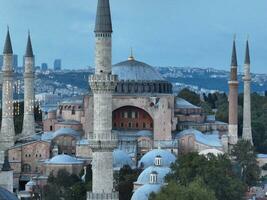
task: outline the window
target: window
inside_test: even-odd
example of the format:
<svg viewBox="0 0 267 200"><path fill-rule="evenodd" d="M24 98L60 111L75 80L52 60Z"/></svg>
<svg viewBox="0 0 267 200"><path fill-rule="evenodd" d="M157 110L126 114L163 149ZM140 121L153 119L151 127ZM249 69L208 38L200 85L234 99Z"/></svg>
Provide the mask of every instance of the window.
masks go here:
<svg viewBox="0 0 267 200"><path fill-rule="evenodd" d="M139 124L137 122L136 124L136 128L138 128Z"/></svg>
<svg viewBox="0 0 267 200"><path fill-rule="evenodd" d="M136 117L136 112L134 111L132 111L131 115L132 119L135 119Z"/></svg>
<svg viewBox="0 0 267 200"><path fill-rule="evenodd" d="M131 122L129 122L128 127L131 128L132 126Z"/></svg>
<svg viewBox="0 0 267 200"><path fill-rule="evenodd" d="M144 122L143 124L143 128L146 128L146 124Z"/></svg>
<svg viewBox="0 0 267 200"><path fill-rule="evenodd" d="M124 118L128 118L128 113L126 112L124 112Z"/></svg>
<svg viewBox="0 0 267 200"><path fill-rule="evenodd" d="M73 106L71 113L73 115L75 115L75 110Z"/></svg>
<svg viewBox="0 0 267 200"><path fill-rule="evenodd" d="M124 127L124 125L125 124L121 123L121 127Z"/></svg>
<svg viewBox="0 0 267 200"><path fill-rule="evenodd" d="M115 122L114 125L115 128L117 126Z"/></svg>
<svg viewBox="0 0 267 200"><path fill-rule="evenodd" d="M50 129L50 131L53 131L53 128L51 124Z"/></svg>
<svg viewBox="0 0 267 200"><path fill-rule="evenodd" d="M24 164L22 167L22 172L27 173L31 172L31 166L28 164Z"/></svg>

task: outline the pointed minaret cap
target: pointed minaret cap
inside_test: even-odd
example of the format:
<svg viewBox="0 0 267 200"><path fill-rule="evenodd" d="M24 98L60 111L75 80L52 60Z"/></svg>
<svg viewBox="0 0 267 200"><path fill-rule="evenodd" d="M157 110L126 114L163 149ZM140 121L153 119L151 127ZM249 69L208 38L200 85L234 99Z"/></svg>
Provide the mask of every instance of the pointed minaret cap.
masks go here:
<svg viewBox="0 0 267 200"><path fill-rule="evenodd" d="M249 43L247 39L246 44L246 51L245 55L246 53L245 58L245 64L250 65L250 56L249 47Z"/></svg>
<svg viewBox="0 0 267 200"><path fill-rule="evenodd" d="M95 30L93 30L97 33L101 32L108 33L112 33L112 23L111 18L110 7L109 0L98 0L97 10L95 26Z"/></svg>
<svg viewBox="0 0 267 200"><path fill-rule="evenodd" d="M28 36L27 47L26 48L25 57L34 57L32 46L30 34L30 33L29 31Z"/></svg>
<svg viewBox="0 0 267 200"><path fill-rule="evenodd" d="M235 36L234 37L233 44L232 55L231 62L231 66L236 67L238 66L237 61L236 49Z"/></svg>
<svg viewBox="0 0 267 200"><path fill-rule="evenodd" d="M8 28L6 38L4 47L3 54L13 54L13 51L11 41L9 30L9 26Z"/></svg>

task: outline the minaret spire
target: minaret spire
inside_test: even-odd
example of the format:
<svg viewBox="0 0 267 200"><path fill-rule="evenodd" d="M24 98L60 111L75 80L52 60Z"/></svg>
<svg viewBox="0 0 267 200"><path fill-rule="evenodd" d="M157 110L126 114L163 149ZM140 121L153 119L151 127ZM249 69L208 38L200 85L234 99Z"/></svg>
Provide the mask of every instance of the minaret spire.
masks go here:
<svg viewBox="0 0 267 200"><path fill-rule="evenodd" d="M228 96L229 104L229 113L228 117L229 123L228 127L229 137L229 142L230 146L236 144L238 139L238 82L237 69L238 63L237 65L236 45L235 38L234 36L232 52L231 65L230 79L228 83L229 87L229 98Z"/></svg>
<svg viewBox="0 0 267 200"><path fill-rule="evenodd" d="M28 38L26 50L25 55L25 57L34 57L32 46L30 32L29 30L28 34Z"/></svg>
<svg viewBox="0 0 267 200"><path fill-rule="evenodd" d="M247 39L246 44L246 48L245 59L245 63L246 65L250 65L250 55L249 46L249 42Z"/></svg>
<svg viewBox="0 0 267 200"><path fill-rule="evenodd" d="M250 66L250 62L249 43L247 39L246 44L245 60L244 67L244 75L243 79L244 83L244 93L243 112L243 129L242 138L249 141L253 144L252 138L251 121L251 81Z"/></svg>
<svg viewBox="0 0 267 200"><path fill-rule="evenodd" d="M96 16L95 29L95 33L112 33L112 22L111 18L110 7L109 0L98 0L97 12Z"/></svg>
<svg viewBox="0 0 267 200"><path fill-rule="evenodd" d="M9 29L9 26L7 29L7 33L4 47L3 54L13 54L13 52L11 40Z"/></svg>
<svg viewBox="0 0 267 200"><path fill-rule="evenodd" d="M233 67L237 67L237 62L236 47L236 41L235 43L236 38L234 35L233 46L232 53L231 66Z"/></svg>

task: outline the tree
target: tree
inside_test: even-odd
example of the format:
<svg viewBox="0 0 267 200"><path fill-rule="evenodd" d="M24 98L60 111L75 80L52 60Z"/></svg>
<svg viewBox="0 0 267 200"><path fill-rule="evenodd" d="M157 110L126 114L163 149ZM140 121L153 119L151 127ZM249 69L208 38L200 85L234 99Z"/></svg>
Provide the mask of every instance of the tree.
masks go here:
<svg viewBox="0 0 267 200"><path fill-rule="evenodd" d="M254 149L250 141L242 140L240 140L233 148L231 154L234 159L239 166L240 166L241 170L240 174L243 182L248 186L251 186L256 184L260 177L260 169L258 165L257 166L256 154Z"/></svg>
<svg viewBox="0 0 267 200"><path fill-rule="evenodd" d="M229 158L225 155L220 155L217 157L211 154L204 156L199 155L196 153L190 153L179 158L179 162L177 161L171 166L172 172L165 178L169 183L173 181L186 187L197 178L201 178L207 187L214 191L215 195L218 200L237 200L242 199L245 191L244 185L239 179L233 170L233 166Z"/></svg>
<svg viewBox="0 0 267 200"><path fill-rule="evenodd" d="M92 179L90 179L90 173L91 172L88 172L89 176L85 179L87 181L83 182L82 182L81 178L74 174L70 174L70 173L63 169L59 170L56 177L52 174L49 175L47 184L44 188L44 198L47 200L61 199L70 200L85 200L86 198L86 191L90 191ZM86 168L90 171L90 166Z"/></svg>
<svg viewBox="0 0 267 200"><path fill-rule="evenodd" d="M203 180L199 179L195 179L195 180L191 182L188 186L184 186L176 182L172 181L166 186L162 188L160 192L157 194L153 193L151 194L149 199L152 200L161 200L165 199L172 200L216 200L216 198L213 190L209 189L204 183Z"/></svg>
<svg viewBox="0 0 267 200"><path fill-rule="evenodd" d="M182 90L181 90L178 95L178 97L182 98L186 100L192 104L199 106L201 101L200 98L200 96L194 92L186 88Z"/></svg>
<svg viewBox="0 0 267 200"><path fill-rule="evenodd" d="M119 190L119 199L128 200L130 200L132 195L133 187L133 182L136 181L140 173L140 172L138 169L134 170L132 170L130 166L127 165L122 167L119 172L115 174L115 179L116 185L115 187L118 192Z"/></svg>

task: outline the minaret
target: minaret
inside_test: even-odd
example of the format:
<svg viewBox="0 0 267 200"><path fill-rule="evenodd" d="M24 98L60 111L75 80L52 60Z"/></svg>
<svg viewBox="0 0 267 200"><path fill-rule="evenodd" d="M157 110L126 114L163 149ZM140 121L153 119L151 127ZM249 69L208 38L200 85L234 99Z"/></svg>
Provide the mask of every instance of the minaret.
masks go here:
<svg viewBox="0 0 267 200"><path fill-rule="evenodd" d="M246 48L244 70L244 75L243 79L244 83L244 89L243 116L243 126L242 139L250 141L253 145L252 137L251 122L251 90L250 86L251 84L250 65L250 59L249 46L248 39L246 43Z"/></svg>
<svg viewBox="0 0 267 200"><path fill-rule="evenodd" d="M0 144L0 163L3 163L4 155L4 151L5 151L9 148L14 145L15 129L14 130L13 108L13 70L12 63L13 53L10 35L9 31L8 29L5 42L3 54L3 67L2 72L3 76L2 91L2 121L1 125Z"/></svg>
<svg viewBox="0 0 267 200"><path fill-rule="evenodd" d="M88 193L87 200L99 199L111 200L115 199L118 200L118 193L114 192L113 179L113 163L112 152L117 146L118 141L116 136L112 132L112 95L115 90L118 79L116 75L112 75L112 66L111 62L112 58L112 27L110 9L109 0L98 0L97 12L95 28L95 37L96 41L95 52L95 74L89 77L90 86L93 92L94 98L94 127L93 134L89 139L89 145L92 149L93 153L92 169L93 173L93 191Z"/></svg>
<svg viewBox="0 0 267 200"><path fill-rule="evenodd" d="M31 39L30 34L28 34L28 38L25 56L24 57L24 65L25 69L24 74L24 115L23 124L22 137L26 137L35 134L35 129L34 108L34 56L32 48Z"/></svg>
<svg viewBox="0 0 267 200"><path fill-rule="evenodd" d="M231 66L230 79L228 83L229 87L229 98L228 96L229 104L229 114L228 118L229 122L228 128L229 134L229 144L232 145L236 144L238 139L238 85L237 66L238 66L237 62L236 47L235 43L235 39L234 38L233 45L232 53Z"/></svg>

